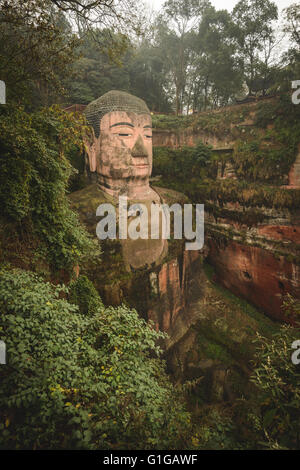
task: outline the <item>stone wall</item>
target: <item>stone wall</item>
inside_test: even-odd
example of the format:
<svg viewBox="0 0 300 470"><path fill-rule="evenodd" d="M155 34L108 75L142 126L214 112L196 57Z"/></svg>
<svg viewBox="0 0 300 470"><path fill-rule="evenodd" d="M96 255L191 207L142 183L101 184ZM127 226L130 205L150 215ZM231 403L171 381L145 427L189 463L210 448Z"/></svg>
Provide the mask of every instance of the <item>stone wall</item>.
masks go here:
<svg viewBox="0 0 300 470"><path fill-rule="evenodd" d="M220 138L214 135L209 134L204 132L195 131L191 129L185 129L177 131L161 129L153 129L153 146L164 146L168 147L177 148L184 146L195 146L198 140L202 140L206 145L211 145L215 148L232 149L234 142L229 138Z"/></svg>

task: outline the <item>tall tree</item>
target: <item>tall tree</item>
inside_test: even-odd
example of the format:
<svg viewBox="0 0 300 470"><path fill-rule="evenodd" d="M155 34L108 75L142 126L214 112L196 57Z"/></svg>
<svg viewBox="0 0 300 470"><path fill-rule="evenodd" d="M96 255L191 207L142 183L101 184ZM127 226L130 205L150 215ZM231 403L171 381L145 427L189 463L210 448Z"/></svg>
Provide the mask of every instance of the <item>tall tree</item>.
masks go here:
<svg viewBox="0 0 300 470"><path fill-rule="evenodd" d="M41 102L48 104L49 94L54 90L62 91L60 77L62 73L67 74L70 65L74 59L74 50L77 40L62 12L58 11L48 2L36 0L23 2L25 3L0 0L0 76L6 83L9 98L19 102L26 98L32 100L33 91L38 95Z"/></svg>
<svg viewBox="0 0 300 470"><path fill-rule="evenodd" d="M65 81L65 86L68 92L68 101L75 103L81 103L86 104L112 89L120 89L125 91L129 91L130 85L128 66L132 52L132 47L127 37L119 33L113 34L110 30L104 29L95 29L92 31L88 31L83 34L77 51L80 56L78 60L74 63L72 70L72 76ZM111 40L113 40L114 46L118 45L117 56L117 61L115 56L116 48L111 48Z"/></svg>
<svg viewBox="0 0 300 470"><path fill-rule="evenodd" d="M284 31L290 35L290 38L296 46L300 49L300 5L296 3L294 3L284 10L284 16L285 20Z"/></svg>
<svg viewBox="0 0 300 470"><path fill-rule="evenodd" d="M240 54L244 62L244 70L245 76L250 92L254 91L255 85L255 81L259 75L259 66L262 61L260 55L265 46L270 49L275 40L272 22L278 18L278 10L276 4L269 0L240 0L233 10L232 17L235 25L233 31L236 38ZM266 64L266 58L270 58L267 53L265 56L265 63L268 67L268 60Z"/></svg>
<svg viewBox="0 0 300 470"><path fill-rule="evenodd" d="M205 13L200 24L197 39L198 48L197 46L198 57L196 71L198 75L198 83L201 87L196 92L203 95L202 105L205 110L209 104L214 106L227 104L230 99L238 91L242 84L242 78L240 68L240 60L236 53L236 46L231 33L232 29L232 22L229 13L225 10L216 11L212 6Z"/></svg>
<svg viewBox="0 0 300 470"><path fill-rule="evenodd" d="M147 104L152 111L163 112L171 112L171 97L168 92L168 78L165 72L164 63L164 59L159 50L146 40L134 50L128 65L128 69L130 77L130 92L145 100Z"/></svg>
<svg viewBox="0 0 300 470"><path fill-rule="evenodd" d="M295 3L284 10L284 21L283 30L285 34L288 34L289 40L289 49L283 54L282 61L282 66L281 73L279 77L280 87L282 89L291 90L291 81L295 80L299 80L300 74L300 5Z"/></svg>
<svg viewBox="0 0 300 470"><path fill-rule="evenodd" d="M139 32L139 28L141 16L139 0L115 0L111 1L97 0L0 0L0 78L6 82L9 97L17 101L24 101L25 95L28 102L33 100L41 104L50 104L52 100L57 101L63 90L62 82L72 70L71 66L77 57L78 44L85 35L93 36L93 40L98 46L101 53L106 52L110 57L122 54L127 43L121 31L125 32L134 31ZM98 34L99 27L95 29L94 25L100 25L102 30L109 27L105 36Z"/></svg>
<svg viewBox="0 0 300 470"><path fill-rule="evenodd" d="M165 66L168 71L175 93L175 102L176 114L181 113L183 109L184 99L186 88L188 70L194 57L192 53L191 40L192 33L195 29L200 20L202 14L211 4L205 0L191 0L187 1L181 0L177 1L173 0L167 0L163 6L163 12L157 22L157 32L156 43L158 48L160 49L165 61Z"/></svg>

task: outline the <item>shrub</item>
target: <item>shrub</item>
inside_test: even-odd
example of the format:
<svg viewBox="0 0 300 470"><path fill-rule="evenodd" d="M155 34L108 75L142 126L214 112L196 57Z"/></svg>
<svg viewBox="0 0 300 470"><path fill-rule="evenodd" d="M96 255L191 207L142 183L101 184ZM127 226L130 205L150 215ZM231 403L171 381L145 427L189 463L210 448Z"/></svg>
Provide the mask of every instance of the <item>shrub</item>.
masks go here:
<svg viewBox="0 0 300 470"><path fill-rule="evenodd" d="M101 299L99 295L91 281L85 276L81 276L74 281L70 283L69 290L69 302L76 304L79 308L80 313L87 315L88 314L95 314L97 310L103 306Z"/></svg>
<svg viewBox="0 0 300 470"><path fill-rule="evenodd" d="M6 341L8 364L0 368L0 447L14 449L56 449L75 448L102 449L119 448L123 449L178 448L184 445L189 418L164 371L164 366L159 358L160 349L155 343L164 335L156 332L139 317L136 311L123 307L106 309L102 306L87 315L80 314L78 307L66 301L67 289L63 286L55 286L32 273L15 269L11 271L2 269L0 273L0 339Z"/></svg>
<svg viewBox="0 0 300 470"><path fill-rule="evenodd" d="M66 190L69 178L73 171L66 154L76 145L81 145L81 133L84 122L65 113L56 107L47 109L31 114L26 113L23 109L7 105L0 110L0 198L2 226L6 226L9 231L4 238L11 240L16 238L19 244L25 243L28 248L32 242L53 270L63 269L72 270L73 266L78 262L83 254L93 250L92 245L86 232L80 225L76 214L70 210L66 195ZM15 252L13 248L9 252Z"/></svg>
<svg viewBox="0 0 300 470"><path fill-rule="evenodd" d="M299 387L300 379L300 372L299 365L293 364L291 357L293 352L292 345L293 341L299 339L299 330L288 326L282 326L280 332L274 335L272 340L267 339L258 335L257 351L255 358L255 367L252 379L257 388L258 393L254 396L256 412L256 425L257 429L262 435L260 445L273 449L300 449L300 391Z"/></svg>

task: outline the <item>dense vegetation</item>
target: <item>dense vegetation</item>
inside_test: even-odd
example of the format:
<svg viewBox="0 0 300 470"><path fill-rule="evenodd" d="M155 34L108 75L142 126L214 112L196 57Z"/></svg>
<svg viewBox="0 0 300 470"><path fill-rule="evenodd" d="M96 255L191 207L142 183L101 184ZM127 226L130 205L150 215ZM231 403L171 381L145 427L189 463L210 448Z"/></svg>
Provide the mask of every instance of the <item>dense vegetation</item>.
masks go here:
<svg viewBox="0 0 300 470"><path fill-rule="evenodd" d="M247 206L285 207L294 210L299 204L299 190L288 193L279 187L294 158L299 137L299 107L292 108L286 94L292 79L299 79L299 7L295 4L285 12L285 31L290 37L290 47L282 56L276 56L274 22L278 10L270 0L240 0L230 15L226 10L216 11L208 1L167 0L149 29L138 1L121 0L117 3L91 0L80 3L69 0L0 0L0 79L7 83L7 104L0 107L0 339L7 344L7 364L0 367L0 449L124 449L290 448L299 448L299 371L291 366L291 340L297 337L298 329L283 329L271 339L267 327L258 339L253 376L254 390L237 411L229 407L225 414L211 403L203 403L203 413L198 420L193 408L194 390L201 395L201 385L188 381L182 386L175 386L166 372L159 344L164 335L140 318L137 312L125 306L105 308L91 280L73 275L84 264L101 263L101 247L93 242L69 204L67 194L85 184L82 134L88 131L83 116L65 113L56 103L87 103L113 88L128 91L146 100L152 111L186 113L210 109L235 101L237 91L243 91L246 82L250 95L282 92L281 100L258 105L256 115L256 133L248 134L242 124L247 115L246 107L235 112L178 116L154 116L154 126L162 128L203 130L214 135L234 134L237 143L233 153L222 155L223 163L231 159L238 175L247 175L243 181L219 182L216 178L220 156L201 142L194 148L155 149L153 174L162 176L160 184L185 192L195 202L210 200L214 213L222 210L222 203L238 201ZM231 360L223 343L215 339L200 345L213 357ZM299 309L293 299L289 299L287 310Z"/></svg>
<svg viewBox="0 0 300 470"><path fill-rule="evenodd" d="M287 192L279 186L288 183L288 174L298 152L298 145L300 138L299 122L300 114L300 108L292 104L289 94L283 93L275 100L258 102L254 107L245 106L217 112L205 113L185 118L179 118L173 117L164 121L159 117L154 119L154 126L161 128L169 126L169 130L176 132L185 129L194 132L200 131L206 135L217 136L224 135L230 141L234 141L233 151L224 152L220 153L205 145L201 141L193 148L184 147L176 149L171 149L167 147L154 147L154 162L153 175L162 177L159 184L172 187L189 195L194 202L205 201L214 201L220 204L237 201L247 206L286 207L295 210L299 205L299 191ZM219 165L224 166L228 161L233 167L238 180L230 181L216 180ZM251 120L253 124L244 127L243 123L252 112ZM175 119L180 124L174 125Z"/></svg>
<svg viewBox="0 0 300 470"><path fill-rule="evenodd" d="M299 5L293 3L283 14L283 27L280 22L276 5L270 0L242 0L237 3L231 14L226 10L217 11L208 0L166 0L159 14L154 17L136 1L128 0L107 3L102 0L87 1L82 4L69 0L27 0L21 3L10 0L0 0L0 7L0 71L1 79L5 80L9 98L20 103L26 101L30 107L55 103L87 103L113 88L128 91L144 99L152 111L186 113L215 108L255 94L262 95L273 94L283 89L290 90L291 81L299 79ZM289 39L288 46L280 50L283 36Z"/></svg>
<svg viewBox="0 0 300 470"><path fill-rule="evenodd" d="M62 112L57 108L48 108L35 113L28 114L19 106L1 106L0 115L1 140L0 145L0 160L1 170L0 174L1 230L1 261L13 261L20 266L40 267L53 273L61 269L70 272L83 255L87 255L95 248L84 229L80 225L76 215L70 210L66 194L69 179L74 170L67 157L74 147L83 146L81 137L85 121Z"/></svg>
<svg viewBox="0 0 300 470"><path fill-rule="evenodd" d="M2 269L0 276L1 318L1 338L7 343L8 365L1 368L0 412L1 418L1 448L15 448L39 449L60 448L179 448L183 444L189 423L189 417L165 374L163 364L159 358L161 351L155 344L162 334L156 332L140 318L136 312L125 307L105 309L92 286L87 291L88 281L79 279L76 284L84 282L84 295L78 295L81 290L78 285L71 284L71 300L67 300L69 290L63 286L54 286L30 272Z"/></svg>

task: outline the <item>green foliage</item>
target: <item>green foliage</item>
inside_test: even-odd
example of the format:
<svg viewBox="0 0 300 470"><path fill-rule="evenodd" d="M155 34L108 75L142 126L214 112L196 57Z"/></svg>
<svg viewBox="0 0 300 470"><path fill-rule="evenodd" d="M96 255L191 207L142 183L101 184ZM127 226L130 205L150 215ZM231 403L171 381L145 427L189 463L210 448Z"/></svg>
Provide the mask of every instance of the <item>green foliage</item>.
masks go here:
<svg viewBox="0 0 300 470"><path fill-rule="evenodd" d="M129 41L126 36L119 34L114 34L108 29L99 30L98 28L92 31L86 31L82 36L78 48L79 59L73 65L73 76L65 81L65 86L68 91L70 101L74 103L82 103L87 104L112 89L129 90L129 76L127 66L122 68L122 62L130 60Z"/></svg>
<svg viewBox="0 0 300 470"><path fill-rule="evenodd" d="M32 110L42 105L47 106L54 103L66 101L66 94L71 91L71 97L80 103L100 97L92 95L95 89L108 91L115 86L126 85L126 75L116 65L128 44L128 38L119 31L139 34L143 15L140 10L140 2L136 0L120 0L118 8L101 0L79 2L72 0L24 0L20 1L10 0L0 0L0 76L6 83L9 100L19 103L26 103ZM95 28L95 23L107 26L101 31ZM86 53L89 45L92 54L82 54L84 49ZM113 33L116 29L119 33Z"/></svg>
<svg viewBox="0 0 300 470"><path fill-rule="evenodd" d="M42 103L46 106L64 92L61 81L62 73L66 77L70 72L70 66L75 59L74 49L78 41L62 11L58 11L49 0L29 0L19 1L9 0L5 1L0 0L0 34L1 38L0 49L0 78L6 82L8 96L8 100L17 103L26 103L29 107L38 106Z"/></svg>
<svg viewBox="0 0 300 470"><path fill-rule="evenodd" d="M121 90L129 92L145 100L151 110L170 111L169 99L164 87L167 78L163 72L163 59L154 47L145 40L139 46L135 45L125 35L114 33L109 29L94 29L93 31L85 32L82 36L78 51L80 58L73 64L73 76L65 81L65 86L69 94L69 98L71 102L87 104L111 90Z"/></svg>
<svg viewBox="0 0 300 470"><path fill-rule="evenodd" d="M205 174L204 169L210 166L212 154L211 148L205 145L200 140L196 146L197 147L183 147L179 149L172 149L165 147L158 147L154 148L154 161L153 176L157 175L161 175L164 179L168 179L168 186L175 190L175 187L172 187L172 183L179 181L183 184L191 181L191 175L196 175L199 177ZM180 191L183 188L179 188Z"/></svg>
<svg viewBox="0 0 300 470"><path fill-rule="evenodd" d="M209 199L216 201L222 206L225 202L237 202L248 207L253 206L275 208L281 208L285 207L293 210L299 207L300 195L300 190L288 191L282 188L239 181L226 180L222 181L216 181L206 180L195 189L195 193L199 198L202 194L202 200Z"/></svg>
<svg viewBox="0 0 300 470"><path fill-rule="evenodd" d="M246 178L251 181L268 181L274 184L282 184L286 183L286 178L297 154L300 137L299 121L300 115L299 107L292 104L289 94L284 94L277 100L258 103L255 115L255 125L259 128L265 129L258 139L250 136L238 140L235 147L234 156L234 161L237 175ZM265 130L269 126L269 130Z"/></svg>
<svg viewBox="0 0 300 470"><path fill-rule="evenodd" d="M98 309L103 306L101 299L93 284L87 277L83 275L74 281L70 283L69 288L69 302L77 305L81 314L88 315L94 315Z"/></svg>
<svg viewBox="0 0 300 470"><path fill-rule="evenodd" d="M65 300L67 288L46 283L35 274L19 270L2 270L0 274L0 337L7 345L7 365L1 367L0 412L1 448L22 449L56 449L75 448L102 449L119 448L123 449L180 448L185 445L186 433L190 416L185 412L180 398L166 377L157 342L164 335L157 332L138 316L137 312L124 307L106 309L101 305L88 315L81 314L76 306Z"/></svg>
<svg viewBox="0 0 300 470"><path fill-rule="evenodd" d="M247 179L251 181L262 181L280 184L286 182L286 177L295 158L295 147L291 153L283 146L280 148L271 148L258 141L247 141L249 142L237 141L234 154L234 159L237 177L242 177L247 174Z"/></svg>
<svg viewBox="0 0 300 470"><path fill-rule="evenodd" d="M232 18L234 25L232 29L233 33L236 38L239 53L243 59L244 65L244 72L250 91L250 93L257 90L257 82L263 83L258 88L265 93L266 91L268 79L270 52L274 47L275 41L275 36L272 24L278 17L278 9L276 4L269 0L240 0L235 6L232 13ZM261 60L260 54L264 57L264 61Z"/></svg>
<svg viewBox="0 0 300 470"><path fill-rule="evenodd" d="M62 269L71 270L83 255L93 248L85 231L80 225L76 215L70 210L65 193L69 178L73 170L67 158L68 153L75 145L82 146L81 134L84 127L84 122L82 118L76 118L55 108L44 109L39 112L28 114L21 108L7 106L0 109L0 198L2 223L10 225L9 238L17 238L20 243L26 239L29 246L29 239L34 239L39 251L47 260L52 269Z"/></svg>
<svg viewBox="0 0 300 470"><path fill-rule="evenodd" d="M230 216L239 219L239 214L225 209L223 205L227 203L234 203L239 202L242 206L249 207L287 208L295 212L300 205L300 191L296 189L290 192L286 189L261 182L254 182L248 181L248 176L269 178L270 173L274 179L276 174L279 181L282 176L283 166L287 169L288 165L283 157L283 151L265 152L265 159L260 161L256 143L246 143L240 144L243 149L247 148L247 152L239 157L239 167L237 171L241 173L239 180L228 179L222 180L216 180L217 172L216 161L222 159L209 148L202 145L202 150L197 154L195 148L184 147L180 149L171 149L163 147L154 147L153 158L153 175L161 175L161 179L158 184L184 193L195 203L205 203L209 211L214 213L215 217ZM240 214L240 219L247 223L256 223L260 221L262 215L256 210ZM279 169L277 167L279 161L282 165ZM273 161L273 156L279 157ZM266 155L270 157L268 161Z"/></svg>
<svg viewBox="0 0 300 470"><path fill-rule="evenodd" d="M285 9L284 14L285 19L284 32L289 34L290 38L294 44L291 45L293 46L298 46L298 50L300 47L300 32L299 34L300 26L300 5L295 2Z"/></svg>
<svg viewBox="0 0 300 470"><path fill-rule="evenodd" d="M170 114L171 115L161 114L154 114L152 117L152 124L153 128L173 130L182 129L183 129L190 126L193 121L193 117L192 116L188 116L180 115L178 116Z"/></svg>
<svg viewBox="0 0 300 470"><path fill-rule="evenodd" d="M234 168L239 180L264 183L275 185L282 185L287 183L288 174L296 158L300 136L299 120L300 116L300 109L291 102L290 94L284 93L277 99L260 101L255 106L237 106L220 112L208 112L186 117L166 116L153 116L154 127L167 128L175 133L187 128L201 135L216 137L221 140L227 139L235 142L233 152L229 159ZM154 171L156 171L156 161L160 162L162 150L158 150L154 155ZM207 166L207 172L200 175L215 178L216 175L210 171L214 167ZM251 118L253 125L243 125L244 120L248 118L251 111L255 115ZM213 161L221 161L223 156L216 154ZM178 150L175 159L183 158ZM172 177L172 171L169 177L170 181ZM175 190L177 186L172 186Z"/></svg>
<svg viewBox="0 0 300 470"><path fill-rule="evenodd" d="M81 147L82 146L74 145L68 150L67 157L73 168L74 172L70 176L68 182L68 191L73 192L77 191L86 187L89 183L86 173L86 169L85 152Z"/></svg>
<svg viewBox="0 0 300 470"><path fill-rule="evenodd" d="M290 294L286 294L284 297L283 302L282 309L285 316L291 319L297 324L300 324L300 299L296 299L292 296Z"/></svg>
<svg viewBox="0 0 300 470"><path fill-rule="evenodd" d="M256 409L256 424L261 436L261 446L273 449L300 449L300 391L299 387L300 373L299 366L293 364L291 357L293 352L292 345L293 341L299 339L299 330L288 326L282 326L280 333L274 335L272 340L267 339L258 335L257 344L257 350L255 358L255 367L252 379L258 390L255 399L254 409Z"/></svg>
<svg viewBox="0 0 300 470"><path fill-rule="evenodd" d="M238 443L236 426L232 418L229 413L216 407L205 407L201 413L199 420L201 424L196 427L196 431L192 437L192 441L194 448L202 450L234 450L241 449L242 445Z"/></svg>
<svg viewBox="0 0 300 470"><path fill-rule="evenodd" d="M234 97L242 87L243 80L242 63L240 56L236 52L236 45L232 31L233 27L231 15L225 10L216 11L214 7L210 6L205 11L201 22L199 26L199 30L197 38L198 52L196 71L194 78L195 82L193 89L194 93L194 105L193 109L202 109L206 110L209 107L224 106L234 99Z"/></svg>

